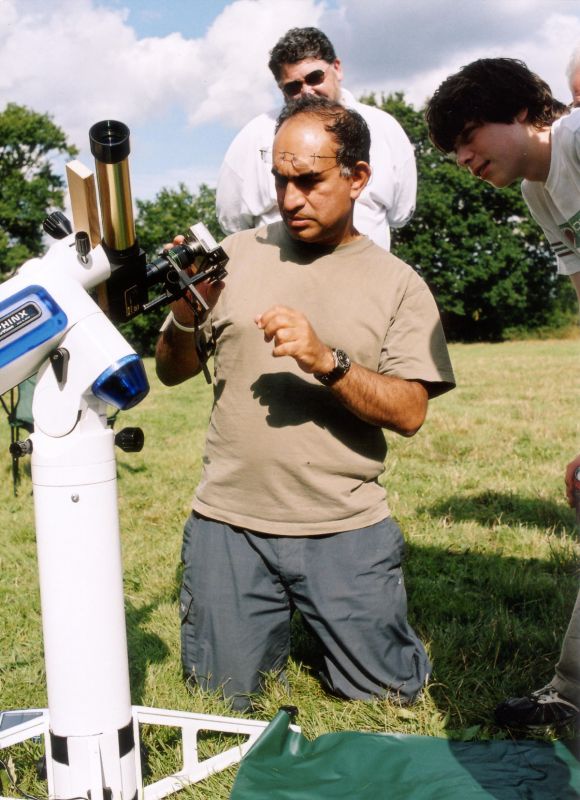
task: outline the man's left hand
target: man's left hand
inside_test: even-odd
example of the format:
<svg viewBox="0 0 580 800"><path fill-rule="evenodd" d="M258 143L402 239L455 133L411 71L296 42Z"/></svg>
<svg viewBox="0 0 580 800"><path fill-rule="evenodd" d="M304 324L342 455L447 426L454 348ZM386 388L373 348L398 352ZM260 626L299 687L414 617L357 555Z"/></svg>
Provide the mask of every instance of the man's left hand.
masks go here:
<svg viewBox="0 0 580 800"><path fill-rule="evenodd" d="M264 333L265 342L275 341L272 356L277 357L289 356L295 359L299 367L306 373L329 373L334 367L334 360L331 349L320 340L306 317L300 312L284 306L276 305L256 317L255 321L257 325Z"/></svg>

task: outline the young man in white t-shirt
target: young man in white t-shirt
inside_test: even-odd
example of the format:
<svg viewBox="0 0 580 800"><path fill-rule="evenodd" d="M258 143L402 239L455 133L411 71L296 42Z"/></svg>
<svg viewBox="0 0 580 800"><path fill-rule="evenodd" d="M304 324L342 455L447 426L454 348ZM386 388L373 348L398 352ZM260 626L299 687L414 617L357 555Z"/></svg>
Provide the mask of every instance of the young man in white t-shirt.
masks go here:
<svg viewBox="0 0 580 800"><path fill-rule="evenodd" d="M533 217L543 229L556 256L558 273L570 276L580 302L580 109L572 111L553 97L549 86L520 61L506 58L488 58L472 62L444 81L428 103L425 114L431 139L442 152L455 154L459 166L466 168L476 177L501 189L521 179L523 196ZM563 724L580 719L580 602L577 598L555 673L550 683L524 697L512 697L499 704L495 711L497 722L505 726L537 728ZM568 473L568 500L572 498Z"/></svg>

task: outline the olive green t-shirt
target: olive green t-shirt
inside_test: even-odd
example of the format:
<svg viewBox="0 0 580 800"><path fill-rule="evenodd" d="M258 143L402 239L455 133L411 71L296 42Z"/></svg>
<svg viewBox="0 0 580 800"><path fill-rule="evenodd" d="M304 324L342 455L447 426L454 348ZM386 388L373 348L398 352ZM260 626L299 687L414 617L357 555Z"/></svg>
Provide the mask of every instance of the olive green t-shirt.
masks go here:
<svg viewBox="0 0 580 800"><path fill-rule="evenodd" d="M358 419L312 376L303 372L292 357L273 358L272 347L255 324L255 317L277 303L304 312L319 338L329 346L345 350L353 361L383 374L425 382L431 397L453 388L454 379L436 304L427 286L413 269L365 238L331 249L294 242L279 222L269 226L232 235L222 243L230 258L224 289L209 321L215 342L214 373L214 400L206 442L201 479L194 496L193 509L199 514L253 531L281 535L320 535L365 527L389 516L385 490L378 482L388 450L382 429Z"/></svg>

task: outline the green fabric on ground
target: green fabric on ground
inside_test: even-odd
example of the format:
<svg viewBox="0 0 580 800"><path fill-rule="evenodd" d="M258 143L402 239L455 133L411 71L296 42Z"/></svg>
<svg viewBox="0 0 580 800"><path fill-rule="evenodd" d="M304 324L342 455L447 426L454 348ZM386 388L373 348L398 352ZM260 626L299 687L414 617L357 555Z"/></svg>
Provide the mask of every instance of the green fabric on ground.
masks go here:
<svg viewBox="0 0 580 800"><path fill-rule="evenodd" d="M433 737L347 732L326 734L311 742L290 727L290 717L281 710L242 761L230 796L231 800L406 800L577 800L580 796L580 772L578 762L563 742L514 741L458 742Z"/></svg>

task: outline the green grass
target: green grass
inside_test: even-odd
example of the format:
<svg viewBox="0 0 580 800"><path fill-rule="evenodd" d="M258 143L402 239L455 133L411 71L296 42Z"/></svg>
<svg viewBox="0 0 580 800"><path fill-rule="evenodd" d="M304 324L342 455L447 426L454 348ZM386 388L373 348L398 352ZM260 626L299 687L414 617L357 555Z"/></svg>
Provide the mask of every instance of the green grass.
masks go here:
<svg viewBox="0 0 580 800"><path fill-rule="evenodd" d="M271 681L253 716L270 719L282 704L295 704L300 710L299 722L308 737L343 729L399 732L463 738L505 737L493 724L492 709L503 697L538 687L551 677L576 593L579 549L573 513L563 501L564 465L580 451L578 340L551 340L451 346L458 389L432 402L424 428L411 440L388 434L390 449L384 476L392 510L408 540L406 571L410 619L423 638L434 663L433 681L422 699L412 708L402 709L385 702L344 702L326 696L307 666L316 647L298 623L287 689ZM133 703L227 715L227 706L220 698L189 690L181 680L177 607L181 530L198 476L212 393L201 378L170 390L158 384L151 361L146 364L152 387L148 400L120 417L116 427L139 425L145 430L146 448L139 454L118 453L119 491ZM5 449L1 469L0 628L0 693L2 709L41 706L46 704L30 478L25 465L18 498L12 495L9 457ZM173 733L147 735L153 777L166 773L175 757ZM231 770L183 793L193 798L227 798L235 772ZM33 745L16 749L24 763L37 753ZM9 427L4 424L1 445L9 445ZM213 738L206 743L207 751L220 745Z"/></svg>

